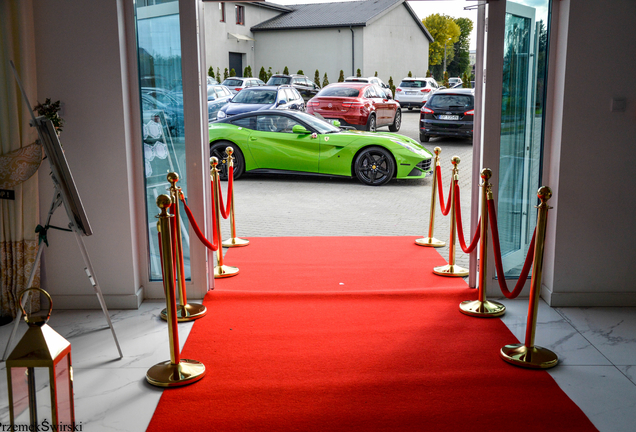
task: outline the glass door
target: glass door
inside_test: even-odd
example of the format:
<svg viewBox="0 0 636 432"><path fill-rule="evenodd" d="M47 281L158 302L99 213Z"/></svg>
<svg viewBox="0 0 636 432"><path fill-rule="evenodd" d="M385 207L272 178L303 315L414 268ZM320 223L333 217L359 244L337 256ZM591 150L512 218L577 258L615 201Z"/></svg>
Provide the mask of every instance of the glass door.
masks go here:
<svg viewBox="0 0 636 432"><path fill-rule="evenodd" d="M494 167L495 195L503 265L506 278L517 279L523 265L536 223L537 190L541 184L542 160L544 135L547 63L550 0L517 0L516 2L508 1L489 2L486 97L483 158L486 166ZM489 262L493 276L495 267Z"/></svg>

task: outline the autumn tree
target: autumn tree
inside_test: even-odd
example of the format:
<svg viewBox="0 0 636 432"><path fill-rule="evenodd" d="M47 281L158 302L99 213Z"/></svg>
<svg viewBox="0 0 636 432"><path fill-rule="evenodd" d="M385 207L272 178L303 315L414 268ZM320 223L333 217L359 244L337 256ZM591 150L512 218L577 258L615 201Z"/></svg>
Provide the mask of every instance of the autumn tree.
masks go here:
<svg viewBox="0 0 636 432"><path fill-rule="evenodd" d="M421 20L433 38L435 40L429 44L429 66L432 70L433 74L436 78L441 76L443 72L444 55L446 51L447 64L449 59L454 59L454 44L459 41L461 30L458 24L450 17L446 15L433 14Z"/></svg>

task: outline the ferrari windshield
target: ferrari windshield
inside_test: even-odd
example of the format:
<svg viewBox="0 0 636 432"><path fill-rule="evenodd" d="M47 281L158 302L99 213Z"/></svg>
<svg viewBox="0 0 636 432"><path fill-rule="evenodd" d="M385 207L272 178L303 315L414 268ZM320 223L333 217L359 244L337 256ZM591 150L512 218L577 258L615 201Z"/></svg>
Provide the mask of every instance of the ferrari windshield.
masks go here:
<svg viewBox="0 0 636 432"><path fill-rule="evenodd" d="M271 90L245 89L236 94L236 96L232 99L231 103L258 104L273 104L276 102L277 92L276 90Z"/></svg>
<svg viewBox="0 0 636 432"><path fill-rule="evenodd" d="M320 134L335 133L340 131L340 129L327 122L316 117L312 115L302 112L295 113L295 115L298 119L306 123Z"/></svg>

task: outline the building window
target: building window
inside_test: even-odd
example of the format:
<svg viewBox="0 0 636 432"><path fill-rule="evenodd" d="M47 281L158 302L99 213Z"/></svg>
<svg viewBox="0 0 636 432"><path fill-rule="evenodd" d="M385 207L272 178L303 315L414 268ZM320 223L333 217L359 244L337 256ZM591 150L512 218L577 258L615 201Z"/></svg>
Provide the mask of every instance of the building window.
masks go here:
<svg viewBox="0 0 636 432"><path fill-rule="evenodd" d="M245 17L244 6L237 5L235 6L236 12L236 24L243 25L245 24Z"/></svg>
<svg viewBox="0 0 636 432"><path fill-rule="evenodd" d="M219 6L221 17L220 22L225 22L225 3L220 1Z"/></svg>

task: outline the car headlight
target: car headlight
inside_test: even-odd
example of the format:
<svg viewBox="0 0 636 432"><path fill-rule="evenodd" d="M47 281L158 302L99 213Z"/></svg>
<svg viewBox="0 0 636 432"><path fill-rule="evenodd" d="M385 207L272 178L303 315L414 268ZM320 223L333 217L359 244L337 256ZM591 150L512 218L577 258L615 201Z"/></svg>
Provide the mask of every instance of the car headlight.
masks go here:
<svg viewBox="0 0 636 432"><path fill-rule="evenodd" d="M226 118L226 113L224 111L220 110L217 114L217 119L221 119Z"/></svg>
<svg viewBox="0 0 636 432"><path fill-rule="evenodd" d="M424 149L417 147L411 143L405 142L398 140L392 140L393 142L397 144L418 155L427 157L429 155Z"/></svg>

